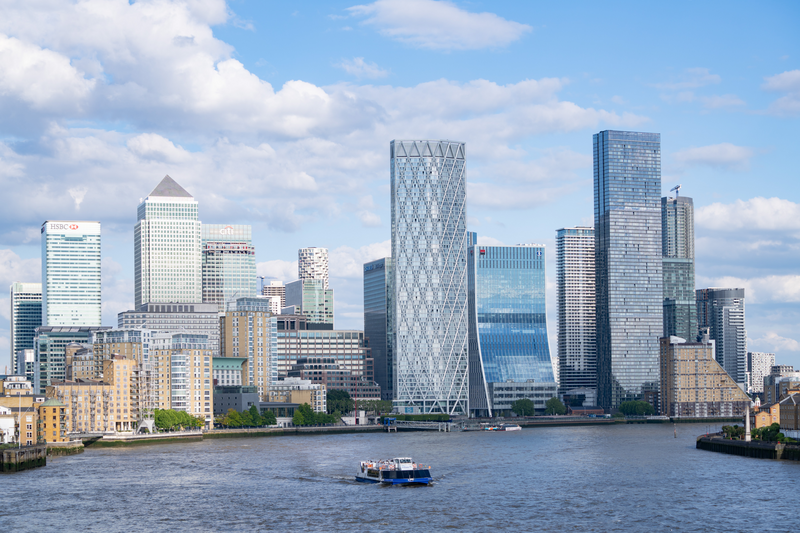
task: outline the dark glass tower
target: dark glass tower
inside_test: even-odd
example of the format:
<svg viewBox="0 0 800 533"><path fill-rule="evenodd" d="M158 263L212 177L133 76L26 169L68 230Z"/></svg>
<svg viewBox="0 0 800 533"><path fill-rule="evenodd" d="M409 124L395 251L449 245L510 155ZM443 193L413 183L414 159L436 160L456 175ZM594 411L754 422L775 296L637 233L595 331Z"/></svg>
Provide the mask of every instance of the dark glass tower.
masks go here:
<svg viewBox="0 0 800 533"><path fill-rule="evenodd" d="M384 258L364 264L364 334L368 341L374 363L374 379L381 387L381 399L389 401L393 400L394 386L393 356L392 345L392 263L391 258Z"/></svg>
<svg viewBox="0 0 800 533"><path fill-rule="evenodd" d="M660 134L616 131L604 131L593 135L595 226L596 300L598 404L607 409L617 408L623 401L643 399L656 401L659 379L659 339L663 330L662 308L663 300L661 216Z"/></svg>
<svg viewBox="0 0 800 533"><path fill-rule="evenodd" d="M663 273L664 298L663 303L663 337L676 336L691 342L695 340L698 334L697 323L697 309L695 299L694 242L693 202L691 198L676 196L675 198L663 197L661 201Z"/></svg>

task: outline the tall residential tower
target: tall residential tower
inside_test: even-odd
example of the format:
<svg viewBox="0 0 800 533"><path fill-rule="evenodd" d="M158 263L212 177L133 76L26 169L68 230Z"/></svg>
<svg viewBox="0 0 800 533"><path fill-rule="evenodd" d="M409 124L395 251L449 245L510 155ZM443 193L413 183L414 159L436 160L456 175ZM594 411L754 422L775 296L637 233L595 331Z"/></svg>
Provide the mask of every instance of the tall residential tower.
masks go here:
<svg viewBox="0 0 800 533"><path fill-rule="evenodd" d="M663 277L663 337L675 336L692 342L698 337L697 320L697 311L695 299L695 280L694 263L695 251L693 202L691 198L676 195L676 198L666 197L661 198Z"/></svg>
<svg viewBox="0 0 800 533"><path fill-rule="evenodd" d="M701 330L708 327L710 338L716 342L716 360L739 386L746 390L747 354L747 337L745 323L745 288L708 288L696 290L696 297L698 325Z"/></svg>
<svg viewBox="0 0 800 533"><path fill-rule="evenodd" d="M327 248L309 247L298 250L298 276L300 280L311 279L323 280L323 286L326 291L329 287L328 258L328 252Z"/></svg>
<svg viewBox="0 0 800 533"><path fill-rule="evenodd" d="M662 306L663 299L661 217L660 134L616 131L603 131L594 135L594 187L598 404L607 409L617 408L624 401L645 399L655 402L659 385L659 342L663 329Z"/></svg>
<svg viewBox="0 0 800 533"><path fill-rule="evenodd" d="M391 216L394 303L395 406L403 413L435 413L468 414L467 254L466 207L466 160L464 143L445 141L405 141L395 140L390 142Z"/></svg>

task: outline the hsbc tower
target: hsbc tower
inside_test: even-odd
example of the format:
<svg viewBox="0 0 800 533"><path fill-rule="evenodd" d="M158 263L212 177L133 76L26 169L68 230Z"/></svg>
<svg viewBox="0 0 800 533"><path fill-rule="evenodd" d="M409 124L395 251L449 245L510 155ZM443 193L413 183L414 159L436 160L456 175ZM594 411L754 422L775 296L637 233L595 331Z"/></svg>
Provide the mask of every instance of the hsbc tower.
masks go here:
<svg viewBox="0 0 800 533"><path fill-rule="evenodd" d="M41 227L42 245L42 326L101 326L101 226L100 222L80 221L46 221Z"/></svg>

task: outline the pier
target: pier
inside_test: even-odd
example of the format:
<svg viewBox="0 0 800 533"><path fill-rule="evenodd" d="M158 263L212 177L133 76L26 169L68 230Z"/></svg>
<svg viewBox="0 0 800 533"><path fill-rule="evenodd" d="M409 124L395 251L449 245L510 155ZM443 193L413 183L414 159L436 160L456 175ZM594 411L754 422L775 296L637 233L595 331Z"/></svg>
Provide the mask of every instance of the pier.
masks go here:
<svg viewBox="0 0 800 533"><path fill-rule="evenodd" d="M800 461L800 445L786 444L775 442L749 441L727 439L721 436L715 435L702 436L697 438L696 448L698 449L727 454L766 459L789 460Z"/></svg>
<svg viewBox="0 0 800 533"><path fill-rule="evenodd" d="M43 444L36 445L2 449L2 473L18 472L29 469L46 466L47 446Z"/></svg>

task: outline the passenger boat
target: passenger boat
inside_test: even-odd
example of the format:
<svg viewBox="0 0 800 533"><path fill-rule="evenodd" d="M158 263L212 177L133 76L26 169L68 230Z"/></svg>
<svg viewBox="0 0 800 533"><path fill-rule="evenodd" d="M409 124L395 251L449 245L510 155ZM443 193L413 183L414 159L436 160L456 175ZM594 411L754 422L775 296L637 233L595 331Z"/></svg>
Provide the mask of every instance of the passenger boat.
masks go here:
<svg viewBox="0 0 800 533"><path fill-rule="evenodd" d="M521 430L521 426L517 424L501 424L499 425L489 425L484 428L484 430L489 431L517 431Z"/></svg>
<svg viewBox="0 0 800 533"><path fill-rule="evenodd" d="M413 462L411 458L394 458L394 459L374 461L361 461L359 470L356 475L355 479L360 482L379 483L395 485L428 485L432 480L430 473L430 466L426 466Z"/></svg>

